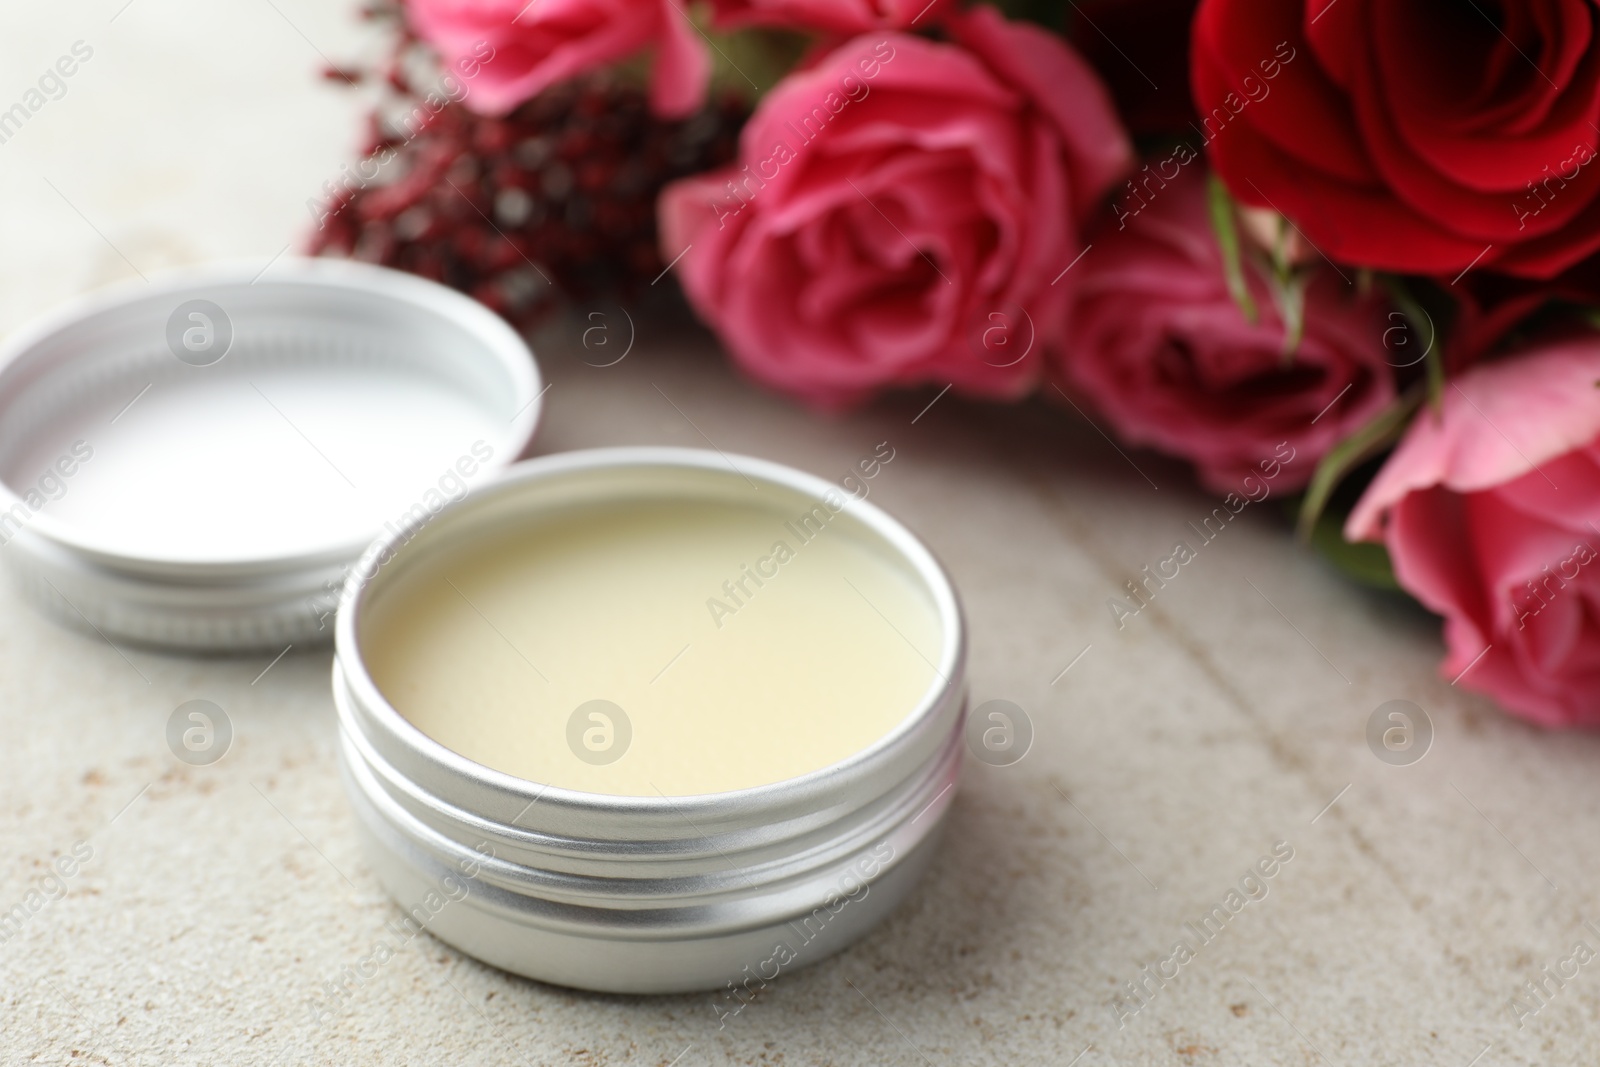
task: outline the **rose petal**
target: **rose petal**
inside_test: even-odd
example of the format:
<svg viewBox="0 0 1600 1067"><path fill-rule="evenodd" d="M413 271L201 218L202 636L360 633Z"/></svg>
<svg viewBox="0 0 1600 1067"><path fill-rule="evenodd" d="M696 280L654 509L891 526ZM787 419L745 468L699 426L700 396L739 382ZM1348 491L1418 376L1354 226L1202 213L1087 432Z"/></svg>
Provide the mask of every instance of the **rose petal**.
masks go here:
<svg viewBox="0 0 1600 1067"><path fill-rule="evenodd" d="M1462 493L1493 487L1538 470L1539 465L1590 443L1600 434L1600 339L1583 338L1511 361L1482 365L1453 381L1443 394L1440 414L1421 413L1350 515L1344 532L1350 540L1375 539L1381 534L1381 516L1408 494L1437 485ZM1588 403L1573 403L1574 396L1590 398Z"/></svg>

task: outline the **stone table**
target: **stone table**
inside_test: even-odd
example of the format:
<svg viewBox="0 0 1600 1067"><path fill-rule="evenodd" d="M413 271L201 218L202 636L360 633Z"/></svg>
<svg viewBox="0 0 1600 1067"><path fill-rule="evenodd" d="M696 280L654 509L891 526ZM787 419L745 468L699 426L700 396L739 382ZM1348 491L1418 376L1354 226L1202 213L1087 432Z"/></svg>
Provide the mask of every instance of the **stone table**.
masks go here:
<svg viewBox="0 0 1600 1067"><path fill-rule="evenodd" d="M282 658L189 658L116 647L42 620L8 590L0 594L0 911L29 898L55 855L91 856L0 950L0 1059L7 1063L207 1064L494 1063L609 1065L952 1064L1594 1064L1600 975L1588 966L1520 1017L1510 1000L1582 942L1600 949L1597 863L1582 844L1600 831L1600 741L1532 730L1437 677L1438 624L1402 600L1355 589L1291 540L1275 499L1250 506L1136 614L1119 618L1106 605L1215 507L1181 467L1145 454L1123 454L1074 411L1044 402L1003 409L925 393L894 397L846 418L818 418L741 380L702 332L667 319L641 321L633 353L603 370L577 359L582 307L535 339L552 386L538 452L620 443L704 444L835 475L882 440L897 450L873 496L924 536L954 574L970 618L972 698L1016 701L1037 729L1032 752L1007 769L969 762L938 861L921 889L883 926L845 953L784 977L721 1030L713 995L640 998L583 994L506 976L423 936L379 970L332 1021L311 1024L308 998L367 953L395 910L366 868L336 775L327 649L294 649ZM97 0L13 9L0 40L0 111L17 101L61 55L93 52L0 149L0 330L80 290L172 265L227 256L271 264L311 225L306 203L354 152L364 98L316 76L325 59L375 54L382 39L344 6L297 0ZM164 724L176 704L202 696L228 709L237 737L214 767L180 765L165 748ZM1370 713L1391 698L1420 704L1436 732L1428 757L1408 767L1380 762L1364 739ZM1174 943L1276 848L1281 861L1250 903L1166 980L1154 978Z"/></svg>

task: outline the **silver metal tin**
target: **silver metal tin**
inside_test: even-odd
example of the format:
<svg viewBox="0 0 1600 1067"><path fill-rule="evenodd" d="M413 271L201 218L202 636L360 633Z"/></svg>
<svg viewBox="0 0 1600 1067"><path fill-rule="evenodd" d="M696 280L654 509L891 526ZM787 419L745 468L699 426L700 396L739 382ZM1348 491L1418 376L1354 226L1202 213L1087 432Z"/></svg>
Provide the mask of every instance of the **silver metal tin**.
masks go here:
<svg viewBox="0 0 1600 1067"><path fill-rule="evenodd" d="M765 499L816 502L833 487L820 478L771 462L692 449L634 447L563 453L525 462L451 506L409 543L390 536L372 545L338 613L333 685L340 726L340 765L373 868L396 902L410 911L433 895L426 928L443 940L504 970L557 984L609 992L656 993L723 988L730 1014L761 986L846 945L882 919L912 888L930 860L961 767L966 635L956 594L937 560L906 528L869 502L852 500L842 513L920 583L938 614L943 636L933 686L897 727L873 745L830 767L771 785L691 797L620 797L577 792L523 780L470 761L424 735L384 699L363 663L363 621L375 596L411 565L467 537L564 508L633 497L732 499L756 481Z"/></svg>
<svg viewBox="0 0 1600 1067"><path fill-rule="evenodd" d="M87 296L21 329L0 347L0 554L33 602L61 621L119 640L194 650L238 650L326 640L344 573L385 526L422 522L434 507L434 480L456 488L440 471L459 455L481 480L506 467L526 450L539 418L540 378L526 343L491 311L452 290L411 275L359 263L289 258L263 272L258 264L225 264L181 271ZM331 427L346 423L339 462L279 387ZM277 477L241 471L233 483L226 459L248 452ZM476 456L442 438L468 425L483 429ZM204 517L209 497L216 497L216 529L184 517ZM156 488L122 498L120 488L143 478Z"/></svg>

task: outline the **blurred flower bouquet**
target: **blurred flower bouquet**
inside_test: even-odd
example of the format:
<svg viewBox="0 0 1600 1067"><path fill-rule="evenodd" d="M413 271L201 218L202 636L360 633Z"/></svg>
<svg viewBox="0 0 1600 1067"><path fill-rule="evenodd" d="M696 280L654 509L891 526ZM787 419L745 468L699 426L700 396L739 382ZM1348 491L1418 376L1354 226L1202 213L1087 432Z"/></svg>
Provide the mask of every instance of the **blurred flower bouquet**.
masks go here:
<svg viewBox="0 0 1600 1067"><path fill-rule="evenodd" d="M375 14L395 20L395 54L370 73L388 87L363 158L313 200L314 249L397 265L459 286L516 320L536 315L556 293L637 292L669 272L745 373L819 408L848 407L886 389L927 385L1000 401L1042 393L1086 411L1124 441L1188 459L1206 485L1243 505L1264 476L1299 491L1298 529L1359 580L1402 588L1445 619L1445 675L1544 725L1600 725L1600 166L1600 10L1589 0L1450 7L1413 0L1079 0L1075 3L890 0L415 0Z"/></svg>

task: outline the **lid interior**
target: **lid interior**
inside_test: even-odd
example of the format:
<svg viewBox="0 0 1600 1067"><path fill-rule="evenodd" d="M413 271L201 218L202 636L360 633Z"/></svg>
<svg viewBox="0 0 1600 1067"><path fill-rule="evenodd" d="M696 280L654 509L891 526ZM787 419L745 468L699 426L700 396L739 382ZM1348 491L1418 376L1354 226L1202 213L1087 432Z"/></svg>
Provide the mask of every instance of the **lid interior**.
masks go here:
<svg viewBox="0 0 1600 1067"><path fill-rule="evenodd" d="M338 280L290 276L140 291L130 299L104 305L35 338L0 372L0 482L17 497L0 516L0 535L25 524L107 556L204 564L301 556L337 549L354 553L388 522L400 523L413 508L463 494L488 461L509 462L527 434L514 425L533 397L534 373L518 374L503 357L504 339L426 303ZM223 310L231 342L217 361L198 366L179 358L168 339L169 323L180 304L205 299Z"/></svg>

